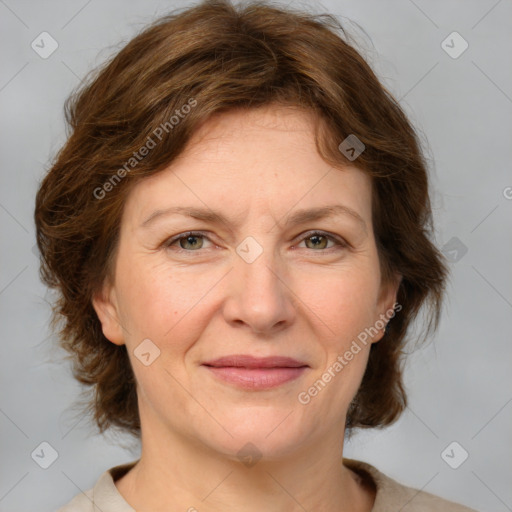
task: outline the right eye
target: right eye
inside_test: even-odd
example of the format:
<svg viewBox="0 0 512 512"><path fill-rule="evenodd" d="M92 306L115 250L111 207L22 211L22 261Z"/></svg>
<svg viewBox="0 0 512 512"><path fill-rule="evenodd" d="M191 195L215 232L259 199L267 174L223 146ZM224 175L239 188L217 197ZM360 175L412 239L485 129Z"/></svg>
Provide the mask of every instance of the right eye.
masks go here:
<svg viewBox="0 0 512 512"><path fill-rule="evenodd" d="M204 244L204 240L210 240L203 233L199 232L187 232L175 236L166 241L164 244L167 249L173 246L177 243L179 243L179 247L175 248L179 251L190 252L194 252L202 249Z"/></svg>

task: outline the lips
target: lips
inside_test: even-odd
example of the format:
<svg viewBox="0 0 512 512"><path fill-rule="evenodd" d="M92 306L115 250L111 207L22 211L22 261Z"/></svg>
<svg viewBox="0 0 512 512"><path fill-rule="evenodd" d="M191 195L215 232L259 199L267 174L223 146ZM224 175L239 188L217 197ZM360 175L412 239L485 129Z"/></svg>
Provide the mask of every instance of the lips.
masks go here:
<svg viewBox="0 0 512 512"><path fill-rule="evenodd" d="M232 386L246 390L250 390L254 391L271 389L297 379L306 371L309 366L305 363L289 357L281 356L272 356L261 358L248 355L231 355L203 363L203 366L217 379Z"/></svg>
<svg viewBox="0 0 512 512"><path fill-rule="evenodd" d="M281 356L270 356L261 358L248 355L233 355L229 356L225 356L202 364L213 367L234 367L254 369L255 368L292 368L307 367L307 364L289 357Z"/></svg>

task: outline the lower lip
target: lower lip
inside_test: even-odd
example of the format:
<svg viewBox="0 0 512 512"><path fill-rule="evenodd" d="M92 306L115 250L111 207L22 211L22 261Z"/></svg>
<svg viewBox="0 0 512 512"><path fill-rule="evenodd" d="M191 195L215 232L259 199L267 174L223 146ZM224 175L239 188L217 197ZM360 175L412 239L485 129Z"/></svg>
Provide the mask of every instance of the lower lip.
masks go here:
<svg viewBox="0 0 512 512"><path fill-rule="evenodd" d="M261 390L273 388L296 379L302 375L307 367L256 368L232 367L214 367L203 365L209 370L218 378L224 381L244 389Z"/></svg>

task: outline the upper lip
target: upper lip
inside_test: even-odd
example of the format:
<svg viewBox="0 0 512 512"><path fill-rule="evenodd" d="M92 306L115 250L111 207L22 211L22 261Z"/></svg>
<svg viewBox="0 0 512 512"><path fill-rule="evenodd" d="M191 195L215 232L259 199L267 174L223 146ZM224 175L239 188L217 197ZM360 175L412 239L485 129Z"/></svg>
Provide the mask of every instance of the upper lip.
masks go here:
<svg viewBox="0 0 512 512"><path fill-rule="evenodd" d="M208 361L202 364L205 365L215 367L234 367L257 368L268 368L291 367L302 367L309 366L305 363L289 357L283 356L253 357L255 356L238 354L218 358L214 360Z"/></svg>

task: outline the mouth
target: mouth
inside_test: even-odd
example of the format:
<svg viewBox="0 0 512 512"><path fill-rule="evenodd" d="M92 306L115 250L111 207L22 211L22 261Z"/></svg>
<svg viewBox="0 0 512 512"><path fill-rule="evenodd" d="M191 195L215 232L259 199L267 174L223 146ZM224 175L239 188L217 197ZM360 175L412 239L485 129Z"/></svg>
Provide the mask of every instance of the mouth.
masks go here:
<svg viewBox="0 0 512 512"><path fill-rule="evenodd" d="M281 356L273 356L261 358L245 355L233 355L202 363L204 367L211 372L214 377L224 382L243 389L254 390L261 390L270 389L284 384L294 380L301 376L310 366L305 363L292 358Z"/></svg>

